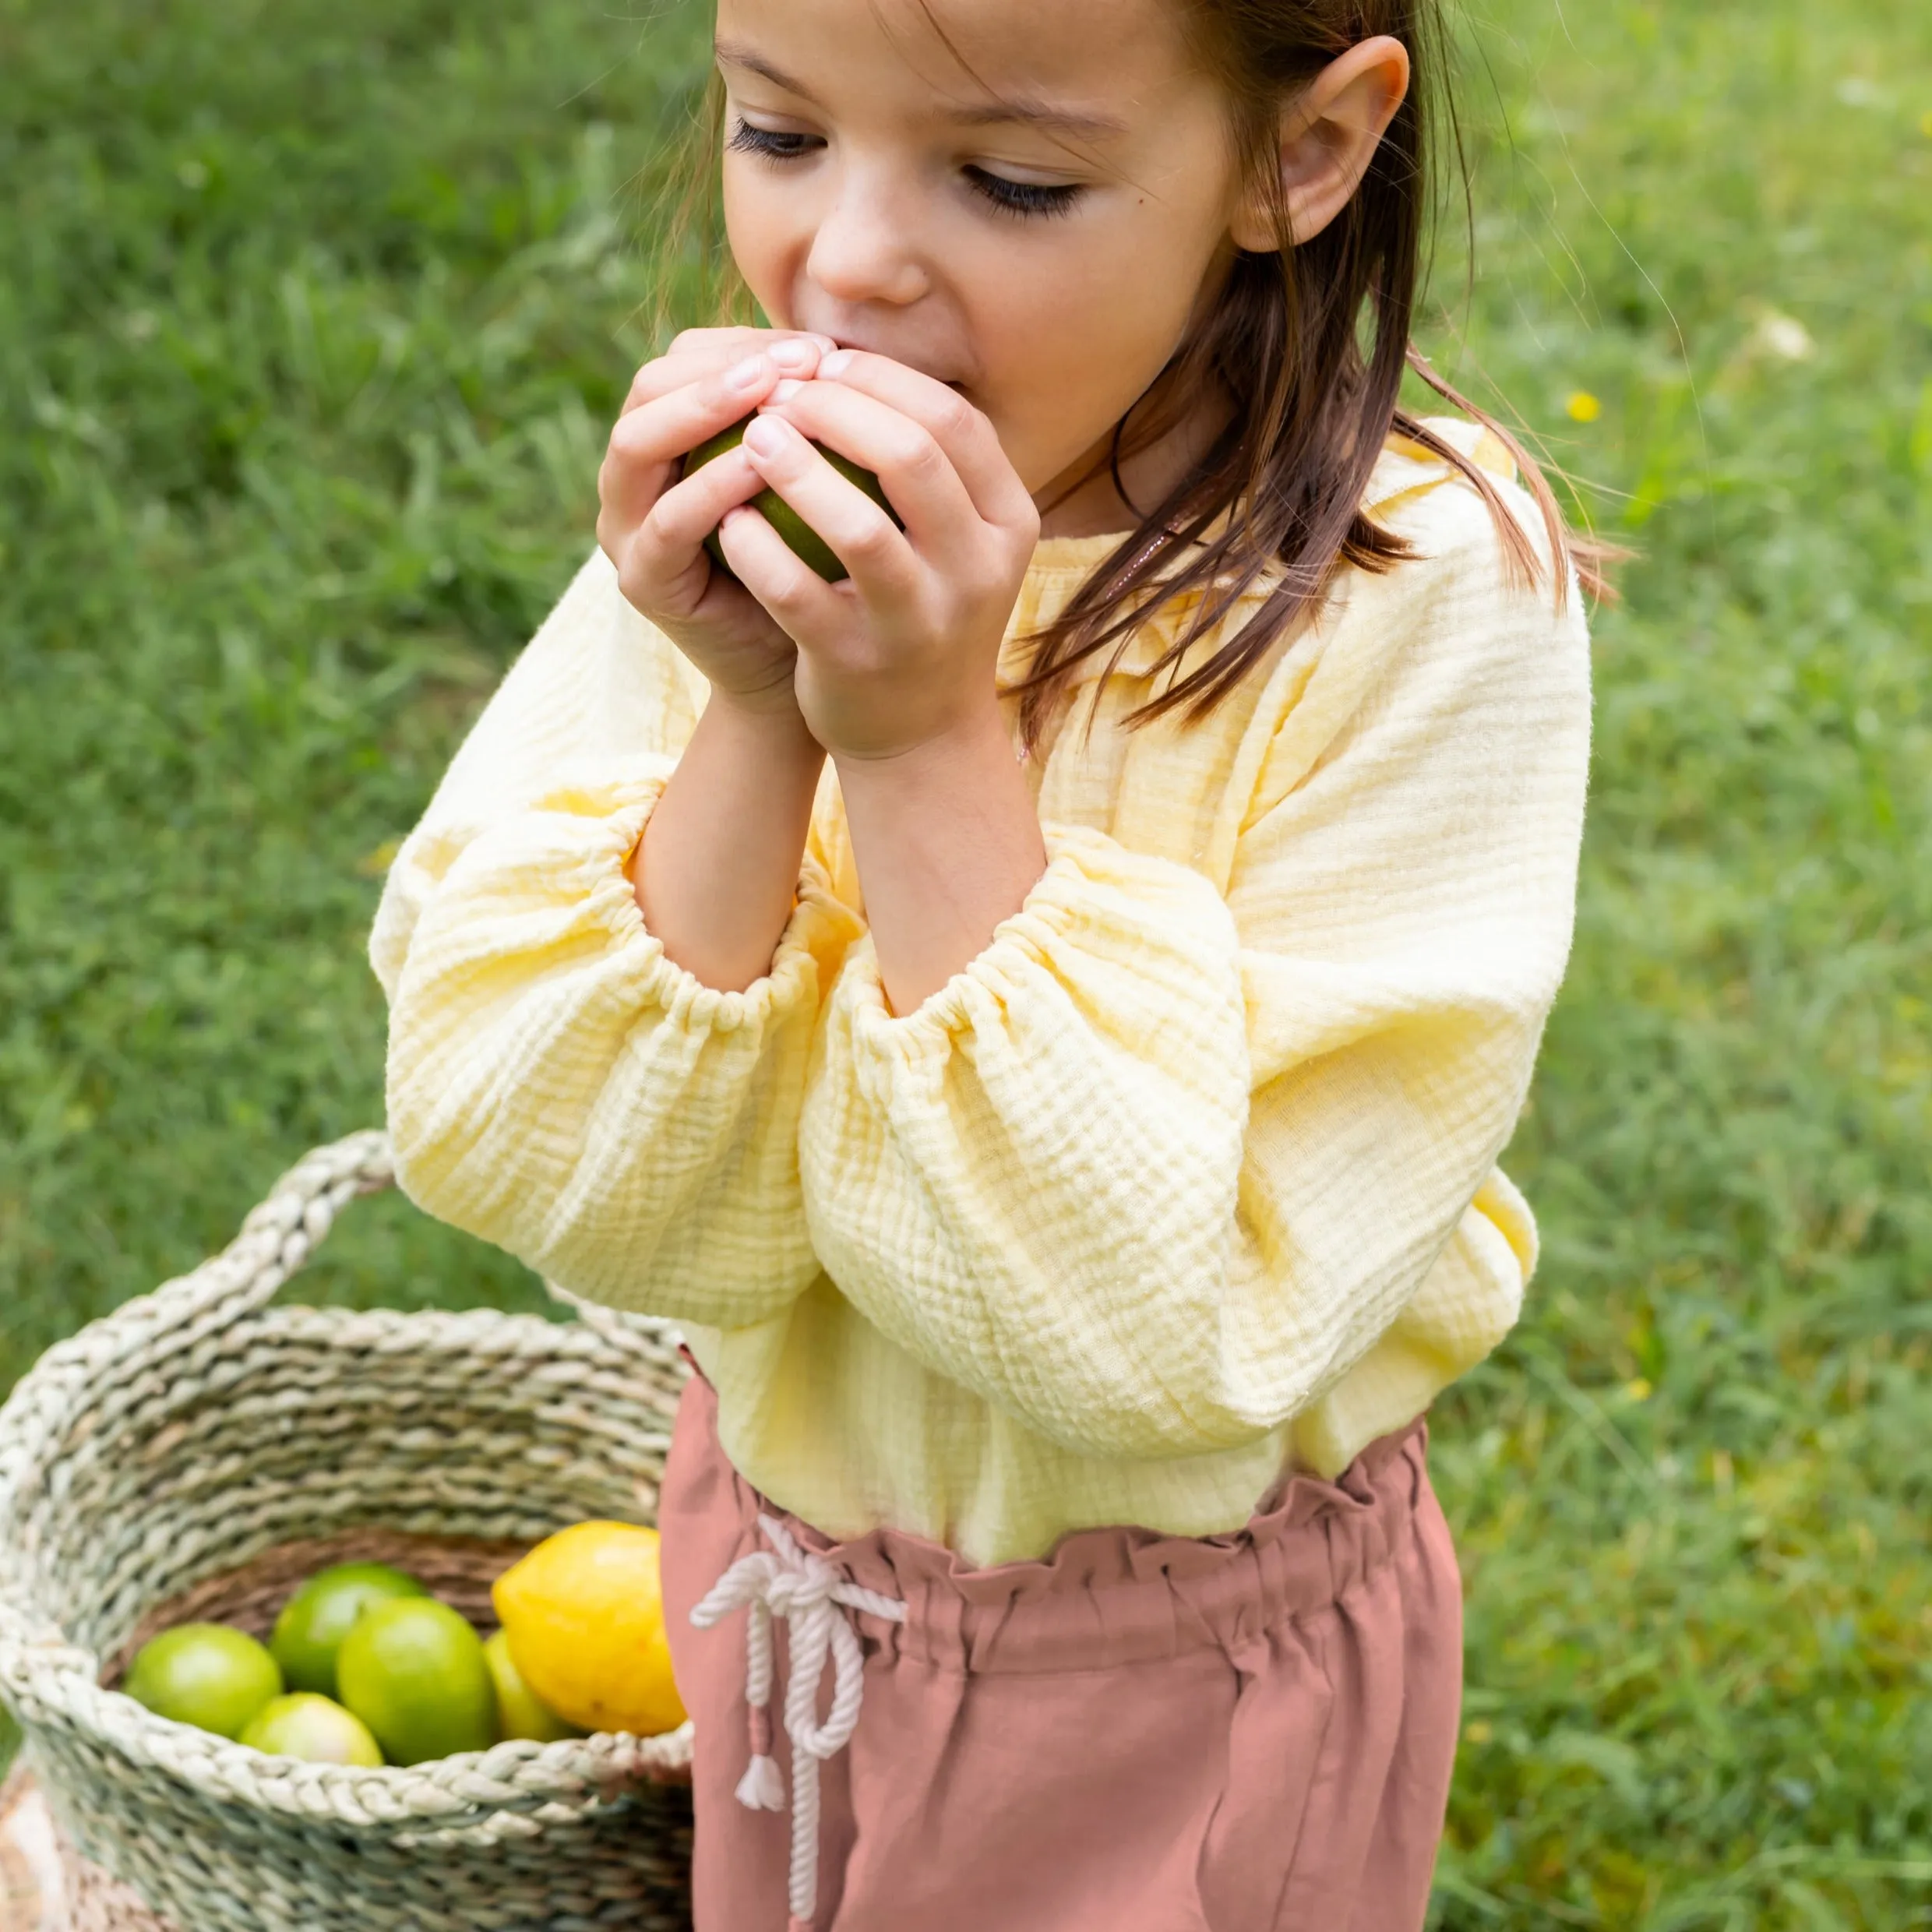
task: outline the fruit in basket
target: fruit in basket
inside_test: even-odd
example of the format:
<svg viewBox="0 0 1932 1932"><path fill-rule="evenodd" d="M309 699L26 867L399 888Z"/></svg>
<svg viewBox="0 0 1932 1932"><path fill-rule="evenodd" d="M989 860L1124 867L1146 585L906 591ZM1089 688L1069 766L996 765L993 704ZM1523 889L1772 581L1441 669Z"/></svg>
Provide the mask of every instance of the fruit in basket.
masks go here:
<svg viewBox="0 0 1932 1932"><path fill-rule="evenodd" d="M632 1524L594 1520L573 1525L538 1544L496 1580L492 1595L517 1669L540 1699L563 1719L594 1730L622 1730L644 1736L674 1729L686 1715L673 1678L665 1633L657 1531Z"/></svg>
<svg viewBox="0 0 1932 1932"><path fill-rule="evenodd" d="M389 1599L367 1608L344 1638L337 1658L340 1701L367 1725L391 1763L407 1765L455 1753L485 1749L495 1741L495 1694L479 1635L457 1611L432 1596Z"/></svg>
<svg viewBox="0 0 1932 1932"><path fill-rule="evenodd" d="M242 1730L238 1741L267 1754L287 1756L307 1761L375 1767L385 1761L375 1738L360 1719L330 1698L316 1693L298 1692L273 1698Z"/></svg>
<svg viewBox="0 0 1932 1932"><path fill-rule="evenodd" d="M236 1739L252 1719L284 1689L280 1671L270 1652L254 1638L227 1625L203 1622L184 1624L160 1633L143 1646L132 1661L121 1687L125 1692L159 1715L194 1726L228 1739Z"/></svg>
<svg viewBox="0 0 1932 1932"><path fill-rule="evenodd" d="M424 1596L429 1593L420 1581L396 1568L376 1562L352 1562L333 1566L316 1573L293 1593L278 1616L268 1644L290 1690L337 1697L337 1654L350 1628L371 1604L398 1598Z"/></svg>
<svg viewBox="0 0 1932 1932"><path fill-rule="evenodd" d="M565 1720L548 1708L529 1687L511 1656L506 1634L500 1629L485 1642L485 1655L496 1693L499 1736L504 1739L525 1739L545 1742L584 1735L583 1729Z"/></svg>

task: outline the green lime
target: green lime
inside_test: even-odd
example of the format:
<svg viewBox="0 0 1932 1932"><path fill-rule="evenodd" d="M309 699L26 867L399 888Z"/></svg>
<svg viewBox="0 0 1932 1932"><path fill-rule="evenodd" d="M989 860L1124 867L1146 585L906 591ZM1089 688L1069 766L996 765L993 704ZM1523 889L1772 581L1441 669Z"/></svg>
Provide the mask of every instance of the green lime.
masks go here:
<svg viewBox="0 0 1932 1932"><path fill-rule="evenodd" d="M428 1595L425 1586L405 1573L378 1562L352 1562L334 1566L316 1573L292 1594L278 1616L269 1644L289 1687L333 1698L337 1694L336 1654L349 1630L368 1607L378 1602Z"/></svg>
<svg viewBox="0 0 1932 1932"><path fill-rule="evenodd" d="M283 1680L274 1659L263 1645L238 1629L214 1623L192 1623L164 1631L143 1645L134 1659L121 1686L125 1693L158 1715L234 1740L263 1708L283 1691Z"/></svg>
<svg viewBox="0 0 1932 1932"><path fill-rule="evenodd" d="M308 1761L375 1767L385 1761L375 1739L361 1719L330 1698L313 1693L301 1692L273 1698L242 1732L238 1742L270 1754L287 1756Z"/></svg>
<svg viewBox="0 0 1932 1932"><path fill-rule="evenodd" d="M430 1596L391 1599L370 1606L351 1628L337 1654L340 1700L370 1728L390 1762L404 1765L486 1747L495 1741L496 1698L481 1640L471 1626L453 1608Z"/></svg>
<svg viewBox="0 0 1932 1932"><path fill-rule="evenodd" d="M824 580L835 583L849 576L846 566L793 507L768 488L749 500L750 506L764 516L790 548ZM691 451L684 459L682 475L687 476L739 445L753 416L748 416ZM815 442L830 465L900 522L875 474ZM718 568L730 572L716 532L705 540L705 547Z"/></svg>
<svg viewBox="0 0 1932 1932"><path fill-rule="evenodd" d="M495 1689L500 1738L527 1739L545 1742L588 1734L557 1715L532 1692L512 1659L506 1634L500 1629L484 1643L485 1655Z"/></svg>

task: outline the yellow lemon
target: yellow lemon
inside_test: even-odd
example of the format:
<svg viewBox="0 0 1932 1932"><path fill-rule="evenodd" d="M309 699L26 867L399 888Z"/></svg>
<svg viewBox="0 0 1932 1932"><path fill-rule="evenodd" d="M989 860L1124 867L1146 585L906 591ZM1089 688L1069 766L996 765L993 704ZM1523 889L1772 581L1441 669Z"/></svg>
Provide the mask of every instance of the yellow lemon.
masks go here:
<svg viewBox="0 0 1932 1932"><path fill-rule="evenodd" d="M496 1580L492 1595L513 1659L529 1688L557 1715L591 1730L653 1734L677 1728L686 1715L671 1671L660 1581L658 1535L654 1529L616 1521L594 1521L574 1525L541 1542Z"/></svg>

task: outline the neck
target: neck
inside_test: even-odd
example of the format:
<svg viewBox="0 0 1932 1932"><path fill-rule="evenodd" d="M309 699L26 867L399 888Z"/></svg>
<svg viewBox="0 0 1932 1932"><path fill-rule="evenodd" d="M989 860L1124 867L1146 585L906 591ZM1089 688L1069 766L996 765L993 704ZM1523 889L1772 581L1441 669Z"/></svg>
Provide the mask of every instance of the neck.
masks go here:
<svg viewBox="0 0 1932 1932"><path fill-rule="evenodd" d="M1227 398L1209 394L1148 443L1123 456L1118 467L1126 494L1116 485L1109 458L1114 439L1112 428L1034 495L1042 511L1042 537L1082 537L1130 533L1141 524L1148 509L1163 500L1208 450L1229 419L1232 407Z"/></svg>

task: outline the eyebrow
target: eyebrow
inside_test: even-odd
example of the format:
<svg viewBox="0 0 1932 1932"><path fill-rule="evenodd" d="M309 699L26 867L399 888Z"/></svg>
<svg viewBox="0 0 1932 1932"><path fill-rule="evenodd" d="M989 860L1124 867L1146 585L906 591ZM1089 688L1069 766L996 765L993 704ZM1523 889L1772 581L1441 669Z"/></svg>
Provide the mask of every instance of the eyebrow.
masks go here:
<svg viewBox="0 0 1932 1932"><path fill-rule="evenodd" d="M1097 139L1126 132L1127 123L1114 116L1056 107L1035 100L996 97L980 104L952 110L948 118L966 127L1015 124L1077 139ZM809 89L742 43L720 40L714 50L718 62L756 74L780 89L815 105L820 104Z"/></svg>

